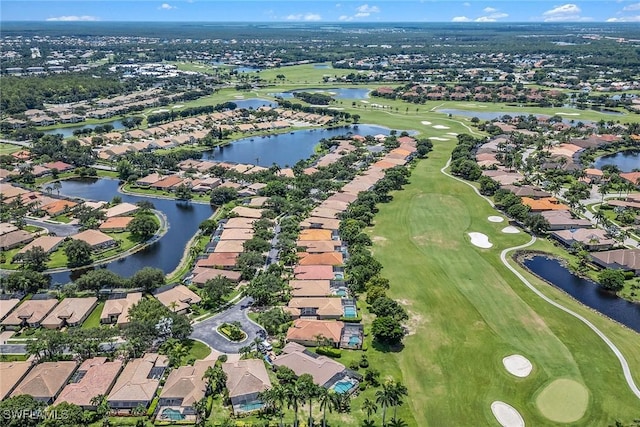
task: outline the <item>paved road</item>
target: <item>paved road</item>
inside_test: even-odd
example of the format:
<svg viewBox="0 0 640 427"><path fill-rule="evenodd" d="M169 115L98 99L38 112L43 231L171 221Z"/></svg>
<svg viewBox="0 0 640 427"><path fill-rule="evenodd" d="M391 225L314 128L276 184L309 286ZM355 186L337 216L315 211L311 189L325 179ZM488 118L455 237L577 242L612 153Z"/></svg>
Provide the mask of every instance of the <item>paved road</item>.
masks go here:
<svg viewBox="0 0 640 427"><path fill-rule="evenodd" d="M26 354L26 344L0 344L0 355L5 354L11 355L16 354Z"/></svg>
<svg viewBox="0 0 640 427"><path fill-rule="evenodd" d="M51 233L55 233L56 236L64 237L76 234L79 232L80 227L79 225L75 225L59 223L54 224L40 220L30 218L26 218L25 221L28 225L31 225L45 228Z"/></svg>
<svg viewBox="0 0 640 427"><path fill-rule="evenodd" d="M232 354L239 353L240 348L251 344L255 338L259 336L259 332L264 331L261 327L252 321L247 316L247 311L252 301L251 297L246 297L225 311L215 316L193 325L193 331L191 338L199 340L205 343L214 349L223 353ZM244 341L236 343L230 341L216 331L216 327L220 326L223 322L232 322L237 321L241 323L243 331L247 333L247 337Z"/></svg>

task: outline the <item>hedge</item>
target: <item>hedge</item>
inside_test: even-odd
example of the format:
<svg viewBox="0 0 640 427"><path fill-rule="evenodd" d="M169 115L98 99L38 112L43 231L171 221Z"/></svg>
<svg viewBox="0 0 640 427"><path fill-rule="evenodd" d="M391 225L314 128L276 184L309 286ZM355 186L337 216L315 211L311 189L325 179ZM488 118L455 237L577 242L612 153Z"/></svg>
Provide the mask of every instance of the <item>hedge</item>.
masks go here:
<svg viewBox="0 0 640 427"><path fill-rule="evenodd" d="M327 356L335 358L340 358L341 356L341 350L330 347L317 347L316 352L318 354Z"/></svg>

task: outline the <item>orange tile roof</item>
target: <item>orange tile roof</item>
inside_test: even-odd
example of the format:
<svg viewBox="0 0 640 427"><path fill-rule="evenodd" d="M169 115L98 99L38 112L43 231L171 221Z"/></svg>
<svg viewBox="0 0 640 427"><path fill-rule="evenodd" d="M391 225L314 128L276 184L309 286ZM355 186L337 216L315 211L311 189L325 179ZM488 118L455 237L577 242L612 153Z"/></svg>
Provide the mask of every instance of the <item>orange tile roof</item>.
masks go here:
<svg viewBox="0 0 640 427"><path fill-rule="evenodd" d="M627 173L622 173L621 172L620 177L627 180L630 182L635 185L640 185L640 172L629 172Z"/></svg>
<svg viewBox="0 0 640 427"><path fill-rule="evenodd" d="M331 240L332 236L332 231L323 229L305 229L300 232L299 236L299 240L306 241L324 241Z"/></svg>
<svg viewBox="0 0 640 427"><path fill-rule="evenodd" d="M115 217L107 218L99 227L100 230L119 229L125 229L128 225L135 217L122 216L124 217Z"/></svg>
<svg viewBox="0 0 640 427"><path fill-rule="evenodd" d="M528 197L522 197L521 199L523 204L530 207L532 212L546 211L553 210L567 210L571 209L568 206L558 202L558 200L554 198L550 198L532 199Z"/></svg>
<svg viewBox="0 0 640 427"><path fill-rule="evenodd" d="M326 320L296 319L288 330L286 337L287 341L305 341L309 342L316 341L319 336L321 336L330 340L335 343L340 342L343 326L344 328L344 323L339 321Z"/></svg>
<svg viewBox="0 0 640 427"><path fill-rule="evenodd" d="M338 252L333 252L313 254L306 253L302 252L304 253L300 253L301 258L299 262L300 265L325 265L338 266L343 264L343 258L342 253Z"/></svg>
<svg viewBox="0 0 640 427"><path fill-rule="evenodd" d="M50 215L54 215L60 212L64 211L65 207L70 209L74 207L79 204L73 201L65 200L58 200L48 204L40 208L45 211Z"/></svg>

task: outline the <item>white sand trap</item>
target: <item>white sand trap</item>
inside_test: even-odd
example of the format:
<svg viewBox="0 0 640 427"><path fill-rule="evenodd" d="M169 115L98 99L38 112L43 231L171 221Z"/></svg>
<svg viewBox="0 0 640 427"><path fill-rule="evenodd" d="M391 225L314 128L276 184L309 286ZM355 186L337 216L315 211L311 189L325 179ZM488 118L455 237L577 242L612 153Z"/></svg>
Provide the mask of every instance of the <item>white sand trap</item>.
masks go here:
<svg viewBox="0 0 640 427"><path fill-rule="evenodd" d="M155 114L159 113L163 113L171 111L167 109L159 109L158 110L154 110L151 112Z"/></svg>
<svg viewBox="0 0 640 427"><path fill-rule="evenodd" d="M244 96L242 95L237 95L233 97L236 99L244 99Z"/></svg>
<svg viewBox="0 0 640 427"><path fill-rule="evenodd" d="M524 427L525 425L524 421L522 417L519 412L509 405L500 401L496 401L491 404L491 409L494 415L501 426L506 427Z"/></svg>
<svg viewBox="0 0 640 427"><path fill-rule="evenodd" d="M184 107L184 105L180 104L176 104L178 105L175 105L171 108L175 109Z"/></svg>
<svg viewBox="0 0 640 427"><path fill-rule="evenodd" d="M448 141L449 139L450 138L434 137L429 137L429 139L439 141Z"/></svg>
<svg viewBox="0 0 640 427"><path fill-rule="evenodd" d="M369 104L369 101L363 100L359 101L362 103Z"/></svg>
<svg viewBox="0 0 640 427"><path fill-rule="evenodd" d="M443 125L434 125L433 128L436 129L449 129L451 128Z"/></svg>
<svg viewBox="0 0 640 427"><path fill-rule="evenodd" d="M421 124L426 125L431 125L432 123L428 121L421 121Z"/></svg>
<svg viewBox="0 0 640 427"><path fill-rule="evenodd" d="M509 234L517 234L521 231L519 229L513 226L508 226L500 230L504 233Z"/></svg>
<svg viewBox="0 0 640 427"><path fill-rule="evenodd" d="M476 246L482 248L490 248L494 245L493 244L489 242L488 236L482 233L475 232L471 232L467 234L469 235L471 239L471 243Z"/></svg>
<svg viewBox="0 0 640 427"><path fill-rule="evenodd" d="M447 132L447 135L456 136L458 136L458 133L452 132Z"/></svg>
<svg viewBox="0 0 640 427"><path fill-rule="evenodd" d="M499 223L504 221L504 218L500 216L489 216L488 219L488 221L495 223Z"/></svg>
<svg viewBox="0 0 640 427"><path fill-rule="evenodd" d="M532 370L532 365L530 361L522 355L515 354L503 358L502 362L508 372L515 376L523 378L528 376Z"/></svg>
<svg viewBox="0 0 640 427"><path fill-rule="evenodd" d="M554 114L560 115L571 116L580 116L580 113L570 113L562 112L558 112Z"/></svg>
<svg viewBox="0 0 640 427"><path fill-rule="evenodd" d="M340 111L345 109L342 107L329 107L327 109L329 110L333 110Z"/></svg>

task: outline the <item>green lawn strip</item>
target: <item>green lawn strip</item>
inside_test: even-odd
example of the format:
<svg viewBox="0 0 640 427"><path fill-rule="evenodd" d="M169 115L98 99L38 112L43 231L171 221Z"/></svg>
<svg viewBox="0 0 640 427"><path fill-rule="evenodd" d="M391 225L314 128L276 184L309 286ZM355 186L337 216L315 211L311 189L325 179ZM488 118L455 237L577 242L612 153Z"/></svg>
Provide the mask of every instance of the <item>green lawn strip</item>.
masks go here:
<svg viewBox="0 0 640 427"><path fill-rule="evenodd" d="M188 357L193 357L197 360L201 360L206 358L211 352L211 349L205 344L199 341L193 340L188 340L188 346L189 350Z"/></svg>
<svg viewBox="0 0 640 427"><path fill-rule="evenodd" d="M70 223L72 220L73 219L66 215L59 215L50 219L53 221L54 221L66 224Z"/></svg>
<svg viewBox="0 0 640 427"><path fill-rule="evenodd" d="M17 145L5 143L0 143L0 155L9 155L15 152L17 152L24 148L18 145Z"/></svg>
<svg viewBox="0 0 640 427"><path fill-rule="evenodd" d="M438 170L446 161L455 141L436 143L430 158L418 165L404 191L396 193L392 204L382 205L372 232L375 254L385 267L383 273L392 283L391 296L405 302L412 318L409 322L414 333L405 339L406 348L396 356L407 385L413 410L419 425L485 425L493 420L489 405L495 400L505 400L519 410L527 422L536 425L550 425L533 404L533 394L551 379L567 377L586 384L594 397L585 417L605 424L619 416L632 417L631 409L638 400L630 393L616 359L602 341L581 323L547 304L522 285L499 261L500 249L527 242L525 234L509 235L500 232L504 224L490 224L486 218L496 212L466 186L442 175ZM640 341L638 335L586 309L557 290L549 289L564 303L598 322L629 359L635 376L640 368L640 357L628 354ZM534 365L534 372L527 379L517 379L506 372L501 363L502 357L514 353L524 354ZM483 251L472 246L466 233L472 231L486 233L495 247Z"/></svg>
<svg viewBox="0 0 640 427"><path fill-rule="evenodd" d="M97 305L84 322L80 328L95 328L101 326L100 320L101 314L105 303L102 301L97 304Z"/></svg>

